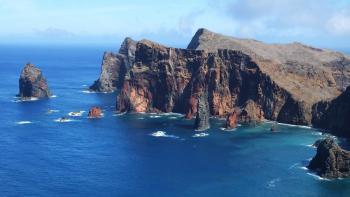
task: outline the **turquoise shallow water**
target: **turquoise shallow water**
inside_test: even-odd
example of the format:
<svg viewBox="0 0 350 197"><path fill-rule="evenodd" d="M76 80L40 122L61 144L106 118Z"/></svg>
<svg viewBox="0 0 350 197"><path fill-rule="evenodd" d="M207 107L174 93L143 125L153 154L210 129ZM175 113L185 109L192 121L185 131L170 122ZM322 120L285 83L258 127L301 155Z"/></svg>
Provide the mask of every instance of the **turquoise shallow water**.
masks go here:
<svg viewBox="0 0 350 197"><path fill-rule="evenodd" d="M223 120L212 119L208 137L193 137L197 133L192 130L193 121L183 120L180 114L159 115L155 114L133 114L117 116L114 114L115 94L89 94L82 92L99 74L101 57L105 47L17 47L2 46L0 50L0 103L1 107L0 128L0 191L2 196L262 196L350 196L350 180L322 180L303 169L316 150L308 145L325 136L316 130L308 128L278 125L278 133L269 132L272 123L267 122L256 127L239 126L235 131L222 131ZM21 68L27 61L31 61L42 69L52 91L57 97L47 100L31 102L14 102L14 96L18 90L18 78ZM79 117L71 117L71 122L60 123L55 120L73 111L86 111L93 105L101 106L104 111L104 118L97 120L86 119L86 113ZM156 137L151 134L157 131L165 131L165 136ZM48 115L48 110L57 110ZM341 140L343 146L348 145Z"/></svg>

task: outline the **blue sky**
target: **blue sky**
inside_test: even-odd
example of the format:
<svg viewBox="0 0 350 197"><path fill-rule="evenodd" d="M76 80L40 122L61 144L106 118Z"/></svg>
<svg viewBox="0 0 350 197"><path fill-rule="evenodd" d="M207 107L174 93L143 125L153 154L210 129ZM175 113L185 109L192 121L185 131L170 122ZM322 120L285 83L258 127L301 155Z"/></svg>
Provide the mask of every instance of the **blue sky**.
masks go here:
<svg viewBox="0 0 350 197"><path fill-rule="evenodd" d="M204 27L216 32L242 38L252 38L268 42L287 43L285 42L299 41L315 46L333 48L350 48L350 0L219 0L154 0L150 1L132 0L125 1L113 0L89 0L0 0L0 43L100 43L104 44L119 43L124 37L129 36L135 39L145 38L173 46L185 46L198 28Z"/></svg>

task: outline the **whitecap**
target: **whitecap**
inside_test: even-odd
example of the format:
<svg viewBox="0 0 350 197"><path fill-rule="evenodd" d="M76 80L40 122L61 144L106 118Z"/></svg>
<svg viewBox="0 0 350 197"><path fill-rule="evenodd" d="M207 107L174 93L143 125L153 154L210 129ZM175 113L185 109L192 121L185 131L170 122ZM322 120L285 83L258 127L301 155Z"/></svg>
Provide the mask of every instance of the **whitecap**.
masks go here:
<svg viewBox="0 0 350 197"><path fill-rule="evenodd" d="M312 127L303 125L298 125L283 123L277 123L278 125L282 125L292 127L297 127L307 129L312 129Z"/></svg>
<svg viewBox="0 0 350 197"><path fill-rule="evenodd" d="M87 84L83 84L82 87L87 87L88 85Z"/></svg>
<svg viewBox="0 0 350 197"><path fill-rule="evenodd" d="M60 111L58 110L48 110L47 113L48 114L56 113Z"/></svg>
<svg viewBox="0 0 350 197"><path fill-rule="evenodd" d="M59 118L57 119L56 119L53 121L62 123L65 122L69 122L76 121L71 119L65 118Z"/></svg>
<svg viewBox="0 0 350 197"><path fill-rule="evenodd" d="M280 181L282 179L278 178L276 178L271 180L267 183L267 187L269 188L273 188L276 187L276 183Z"/></svg>
<svg viewBox="0 0 350 197"><path fill-rule="evenodd" d="M81 92L86 94L90 94L97 93L97 92L89 90L82 90Z"/></svg>
<svg viewBox="0 0 350 197"><path fill-rule="evenodd" d="M154 137L163 137L174 138L178 138L180 137L173 135L169 135L165 133L167 132L163 131L157 131L150 134L150 135Z"/></svg>
<svg viewBox="0 0 350 197"><path fill-rule="evenodd" d="M173 116L169 117L169 119L178 119L180 117L176 117Z"/></svg>
<svg viewBox="0 0 350 197"><path fill-rule="evenodd" d="M15 123L21 125L26 124L31 124L33 122L29 121L19 121Z"/></svg>
<svg viewBox="0 0 350 197"><path fill-rule="evenodd" d="M21 98L17 97L17 99L11 101L13 102L17 102L15 103L20 102L28 102L40 100L36 97Z"/></svg>
<svg viewBox="0 0 350 197"><path fill-rule="evenodd" d="M68 115L74 117L78 117L82 116L85 112L86 111L80 111L76 112L69 112Z"/></svg>
<svg viewBox="0 0 350 197"><path fill-rule="evenodd" d="M308 168L304 166L299 167L300 169L305 170L306 170L307 172Z"/></svg>
<svg viewBox="0 0 350 197"><path fill-rule="evenodd" d="M146 119L144 117L140 117L136 119L142 120Z"/></svg>
<svg viewBox="0 0 350 197"><path fill-rule="evenodd" d="M238 129L236 128L229 129L222 127L221 127L220 130L225 131L234 131Z"/></svg>
<svg viewBox="0 0 350 197"><path fill-rule="evenodd" d="M327 181L329 181L329 179L321 177L313 173L306 173L309 175L318 180Z"/></svg>
<svg viewBox="0 0 350 197"><path fill-rule="evenodd" d="M126 112L122 112L124 113L115 113L111 116L121 116L126 114Z"/></svg>
<svg viewBox="0 0 350 197"><path fill-rule="evenodd" d="M50 96L50 98L56 98L57 96L58 95L54 95Z"/></svg>
<svg viewBox="0 0 350 197"><path fill-rule="evenodd" d="M207 133L196 133L198 134L194 134L192 137L196 138L199 137L205 137L210 135Z"/></svg>
<svg viewBox="0 0 350 197"><path fill-rule="evenodd" d="M160 118L162 116L156 115L151 115L150 118Z"/></svg>

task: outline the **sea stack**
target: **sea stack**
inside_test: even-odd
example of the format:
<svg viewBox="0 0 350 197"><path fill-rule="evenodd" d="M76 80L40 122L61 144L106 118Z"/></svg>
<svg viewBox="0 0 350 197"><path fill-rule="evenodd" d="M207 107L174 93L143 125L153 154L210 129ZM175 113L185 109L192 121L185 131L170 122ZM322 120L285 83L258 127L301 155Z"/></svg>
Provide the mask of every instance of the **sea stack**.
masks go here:
<svg viewBox="0 0 350 197"><path fill-rule="evenodd" d="M24 99L36 98L40 99L44 98L48 98L52 95L51 94L48 87L47 82L42 73L41 70L36 67L32 64L31 63L27 63L23 69L20 76L19 83L19 92L18 96Z"/></svg>
<svg viewBox="0 0 350 197"><path fill-rule="evenodd" d="M195 122L195 130L199 131L203 131L208 129L210 128L209 121L209 117L210 115L208 99L207 93L205 90L203 93L198 96L197 109L196 117Z"/></svg>
<svg viewBox="0 0 350 197"><path fill-rule="evenodd" d="M316 172L320 176L326 178L344 178L350 176L350 152L343 149L336 144L332 138L327 138L319 142L318 142L316 155L310 162L308 168Z"/></svg>
<svg viewBox="0 0 350 197"><path fill-rule="evenodd" d="M228 130L233 129L237 127L238 115L239 114L235 111L234 111L228 115L226 119L226 123L225 128Z"/></svg>

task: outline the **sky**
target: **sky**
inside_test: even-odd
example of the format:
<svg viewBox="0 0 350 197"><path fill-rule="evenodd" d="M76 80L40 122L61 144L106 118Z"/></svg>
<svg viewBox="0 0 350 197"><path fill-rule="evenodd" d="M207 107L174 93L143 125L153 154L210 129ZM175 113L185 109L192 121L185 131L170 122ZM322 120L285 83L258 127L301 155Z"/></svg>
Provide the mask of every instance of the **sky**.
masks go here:
<svg viewBox="0 0 350 197"><path fill-rule="evenodd" d="M241 38L251 38L270 43L286 43L296 41L323 48L350 48L350 0L150 0L146 1L138 0L53 0L0 0L0 43L34 43L62 44L66 43L77 44L119 44L121 40L127 36L137 40L145 38L174 47L186 47L196 30L203 27L215 32Z"/></svg>

